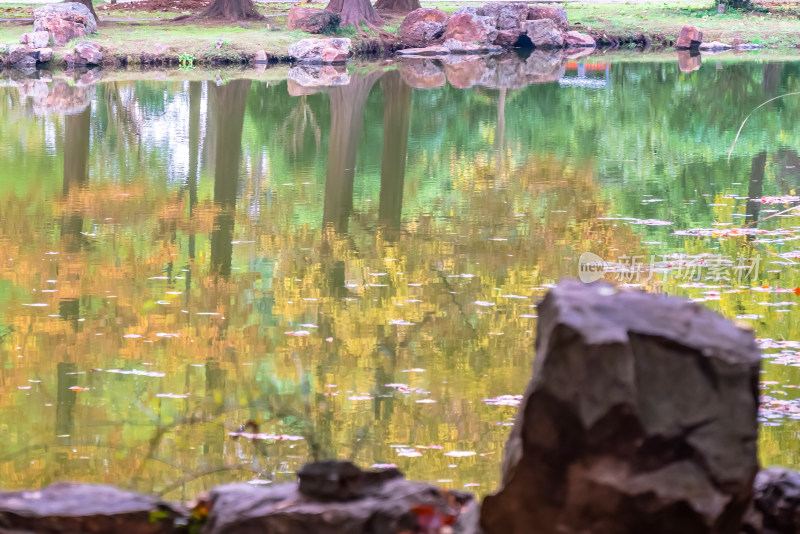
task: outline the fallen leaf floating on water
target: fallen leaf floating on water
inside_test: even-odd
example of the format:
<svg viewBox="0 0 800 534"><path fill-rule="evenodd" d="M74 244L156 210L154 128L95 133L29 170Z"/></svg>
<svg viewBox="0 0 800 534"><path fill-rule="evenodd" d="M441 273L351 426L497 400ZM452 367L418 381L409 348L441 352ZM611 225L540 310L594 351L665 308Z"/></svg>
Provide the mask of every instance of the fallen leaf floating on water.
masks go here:
<svg viewBox="0 0 800 534"><path fill-rule="evenodd" d="M375 463L370 466L371 469L393 469L399 467L395 464L391 463Z"/></svg>
<svg viewBox="0 0 800 534"><path fill-rule="evenodd" d="M109 373L127 375L131 375L151 377L162 377L166 376L165 373L158 372L152 371L130 370L110 369L105 371Z"/></svg>
<svg viewBox="0 0 800 534"><path fill-rule="evenodd" d="M458 458L459 457L466 457L475 456L477 452L471 451L451 451L444 453L444 456L454 457Z"/></svg>
<svg viewBox="0 0 800 534"><path fill-rule="evenodd" d="M800 201L800 196L788 195L784 196L766 196L759 198L749 199L754 202L759 202L763 204L784 204L789 203L796 202Z"/></svg>
<svg viewBox="0 0 800 534"><path fill-rule="evenodd" d="M483 399L483 402L488 405L499 406L519 406L523 398L523 395L501 395L496 397L487 399Z"/></svg>
<svg viewBox="0 0 800 534"><path fill-rule="evenodd" d="M301 436L288 435L284 434L279 435L264 433L238 432L228 432L229 436L236 438L242 437L246 439L259 440L284 441L295 441L302 440L305 439Z"/></svg>

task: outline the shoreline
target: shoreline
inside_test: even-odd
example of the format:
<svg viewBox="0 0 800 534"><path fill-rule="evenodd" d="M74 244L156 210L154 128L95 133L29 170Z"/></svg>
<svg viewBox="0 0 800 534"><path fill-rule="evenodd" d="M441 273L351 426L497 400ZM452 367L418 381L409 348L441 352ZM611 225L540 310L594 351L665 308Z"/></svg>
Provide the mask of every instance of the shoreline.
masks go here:
<svg viewBox="0 0 800 534"><path fill-rule="evenodd" d="M147 13L119 9L119 4L111 10L99 5L99 32L84 39L100 46L103 52L102 68L159 67L179 67L181 56L190 58L190 67L216 68L226 66L245 66L291 64L295 61L288 53L288 46L306 38L345 37L351 39L350 60L383 60L394 57L396 51L410 47L380 39L377 35L359 36L352 27L341 28L332 35L318 35L285 28L288 9L295 4L259 5L265 20L235 23L211 21L187 17L179 11ZM646 4L579 4L565 3L570 29L589 35L596 40L598 51L624 49L649 50L672 49L682 26L672 19L697 26L704 32L704 40L731 43L737 40L775 50L792 50L800 40L800 20L792 10L767 16L760 14L728 14L716 16L702 9L702 3L693 1L660 11ZM18 43L20 35L31 30L27 7L12 12L0 5L0 17L14 12L18 15L0 27L0 48ZM385 19L384 30L395 35L405 15L380 12ZM53 64L60 66L77 41L73 41L64 46L53 48ZM435 2L424 5L452 12L454 4ZM124 13L136 18L137 14L147 18L123 19L111 16ZM616 17L605 12L620 10Z"/></svg>

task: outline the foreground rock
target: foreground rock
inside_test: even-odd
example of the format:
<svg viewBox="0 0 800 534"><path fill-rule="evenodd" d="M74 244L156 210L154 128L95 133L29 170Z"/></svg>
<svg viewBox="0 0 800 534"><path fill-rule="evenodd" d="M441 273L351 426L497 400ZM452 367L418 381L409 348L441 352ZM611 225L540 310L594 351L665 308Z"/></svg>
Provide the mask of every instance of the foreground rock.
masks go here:
<svg viewBox="0 0 800 534"><path fill-rule="evenodd" d="M315 34L331 33L338 29L340 22L340 16L330 11L313 8L293 7L289 10L288 19L288 27L290 31L296 29Z"/></svg>
<svg viewBox="0 0 800 534"><path fill-rule="evenodd" d="M675 46L677 50L685 50L697 48L702 44L702 32L697 27L689 25L684 25L681 30Z"/></svg>
<svg viewBox="0 0 800 534"><path fill-rule="evenodd" d="M97 22L88 8L82 4L74 2L47 5L34 10L34 23L33 28L34 32L48 32L54 44L59 46L65 44L74 39L85 37L89 34L97 32Z"/></svg>
<svg viewBox="0 0 800 534"><path fill-rule="evenodd" d="M409 532L437 532L427 528L432 524L453 524L453 532L464 534L474 532L477 510L477 506L471 495L458 492L445 492L429 484L406 481L396 468L380 472L363 472L348 462L324 462L307 466L299 473L301 484L283 484L271 487L261 488L244 483L224 485L213 489L210 495L210 515L203 530L205 534L239 534L308 532L318 534L368 534L375 533L398 534Z"/></svg>
<svg viewBox="0 0 800 534"><path fill-rule="evenodd" d="M782 468L769 468L758 473L755 480L755 490L752 515L748 527L744 529L746 533L773 534L795 533L800 532L800 473Z"/></svg>
<svg viewBox="0 0 800 534"><path fill-rule="evenodd" d="M448 17L447 13L439 9L429 8L420 8L409 13L402 22L398 30L398 38L403 46L413 48L422 48L427 47L441 38L445 31Z"/></svg>
<svg viewBox="0 0 800 534"><path fill-rule="evenodd" d="M758 469L756 450L759 365L761 357L751 334L711 311L687 300L632 291L619 291L607 284L586 285L574 280L560 283L540 304L534 373L523 400L505 453L502 490L484 500L480 522L486 534L567 534L590 533L615 534L737 534L753 492L753 481Z"/></svg>
<svg viewBox="0 0 800 534"><path fill-rule="evenodd" d="M39 491L28 491L8 493L0 493L0 532L35 532L84 533L125 532L140 534L158 534L174 532L176 519L185 517L185 513L179 508L161 501L156 498L117 489L113 486L59 483Z"/></svg>
<svg viewBox="0 0 800 534"><path fill-rule="evenodd" d="M300 63L315 64L327 64L346 63L351 44L350 39L344 38L330 38L322 39L308 38L297 42L289 46L287 54Z"/></svg>

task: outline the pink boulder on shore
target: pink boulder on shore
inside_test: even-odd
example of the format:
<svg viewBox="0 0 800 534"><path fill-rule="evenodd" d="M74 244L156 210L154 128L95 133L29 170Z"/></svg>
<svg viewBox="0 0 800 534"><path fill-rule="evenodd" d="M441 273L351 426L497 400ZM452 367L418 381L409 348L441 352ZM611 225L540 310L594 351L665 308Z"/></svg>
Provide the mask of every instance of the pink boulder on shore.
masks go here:
<svg viewBox="0 0 800 534"><path fill-rule="evenodd" d="M681 30L680 34L675 46L679 50L683 49L698 48L702 42L702 32L697 27L690 25L684 25Z"/></svg>
<svg viewBox="0 0 800 534"><path fill-rule="evenodd" d="M445 31L448 17L447 13L439 9L431 8L420 8L409 13L402 22L398 30L398 36L402 44L407 47L416 48L424 48L435 42L440 41Z"/></svg>

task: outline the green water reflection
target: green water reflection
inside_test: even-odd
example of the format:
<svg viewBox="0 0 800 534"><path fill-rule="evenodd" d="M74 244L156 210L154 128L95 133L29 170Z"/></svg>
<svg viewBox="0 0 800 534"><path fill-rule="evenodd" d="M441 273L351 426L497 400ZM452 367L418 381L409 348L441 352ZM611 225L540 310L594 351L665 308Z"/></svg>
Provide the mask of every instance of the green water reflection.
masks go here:
<svg viewBox="0 0 800 534"><path fill-rule="evenodd" d="M410 476L485 494L497 486L503 446L532 365L537 300L558 278L577 275L579 254L589 250L623 267L628 256L655 257L668 272L651 277L609 273L646 289L688 296L753 326L771 354L764 369L763 463L797 466L799 344L778 342L800 340L793 237L800 237L800 218L780 215L755 225L763 234L731 235L730 231L790 206L755 203L747 199L794 194L800 183L798 145L799 97L781 98L751 115L728 161L729 151L742 120L765 99L800 89L800 62L708 61L696 72L682 73L677 63L588 57L575 64L559 63L556 81L499 84L505 74L480 67L478 85L467 65L389 65L351 68L348 84L329 88L299 88L296 82L237 79L210 81L102 81L98 84L19 80L0 86L0 485L5 488L38 487L60 479L111 482L180 499L218 482L239 479L287 480L309 456L352 458L361 465L396 464ZM707 264L741 258L761 261L742 281L731 264L709 279ZM250 419L274 439L252 441L230 436ZM682 260L664 254L687 254L704 263L702 276L674 270ZM428 91L408 86L445 83Z"/></svg>

